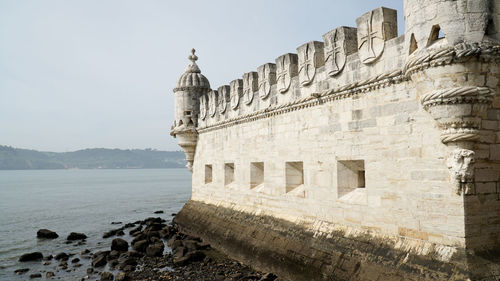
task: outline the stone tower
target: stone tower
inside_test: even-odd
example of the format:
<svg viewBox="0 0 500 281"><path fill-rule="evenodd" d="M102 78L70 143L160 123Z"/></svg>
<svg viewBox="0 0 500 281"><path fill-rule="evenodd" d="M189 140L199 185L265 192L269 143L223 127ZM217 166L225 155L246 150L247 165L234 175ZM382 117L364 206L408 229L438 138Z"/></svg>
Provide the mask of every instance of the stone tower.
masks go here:
<svg viewBox="0 0 500 281"><path fill-rule="evenodd" d="M199 100L210 90L210 85L208 80L201 72L196 62L198 58L195 54L195 49L191 49L191 54L188 58L191 62L187 67L184 73L179 78L176 86L173 90L175 97L174 123L171 130L171 135L177 138L179 144L185 152L187 162L187 169L192 170L194 155L198 138L198 134L196 129L198 117L200 110Z"/></svg>

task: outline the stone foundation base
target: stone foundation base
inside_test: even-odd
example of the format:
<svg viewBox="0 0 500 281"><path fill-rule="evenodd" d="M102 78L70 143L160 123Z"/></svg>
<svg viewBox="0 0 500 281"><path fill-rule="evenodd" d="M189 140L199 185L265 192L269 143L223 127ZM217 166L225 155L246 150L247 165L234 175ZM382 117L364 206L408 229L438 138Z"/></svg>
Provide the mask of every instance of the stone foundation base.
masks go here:
<svg viewBox="0 0 500 281"><path fill-rule="evenodd" d="M452 248L455 252L447 262L440 261L435 254L421 255L413 254L411 250L406 251L396 247L394 241L386 241L369 235L354 238L345 236L343 232L331 233L327 236L318 236L301 226L287 221L268 216L259 216L237 211L228 208L189 200L174 220L183 232L200 237L231 257L262 271L274 273L281 277L292 281L333 280L380 280L387 281L396 280L400 281L423 280L499 280L499 254L493 253L472 255L464 250ZM426 242L421 242L424 247Z"/></svg>

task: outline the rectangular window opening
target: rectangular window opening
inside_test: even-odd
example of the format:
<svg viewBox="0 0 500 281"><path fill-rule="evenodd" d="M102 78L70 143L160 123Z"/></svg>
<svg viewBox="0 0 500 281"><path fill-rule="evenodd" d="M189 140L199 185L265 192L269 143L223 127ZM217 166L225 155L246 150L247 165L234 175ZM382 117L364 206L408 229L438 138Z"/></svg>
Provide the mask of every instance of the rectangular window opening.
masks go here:
<svg viewBox="0 0 500 281"><path fill-rule="evenodd" d="M250 188L252 189L264 183L264 162L251 162L250 165Z"/></svg>
<svg viewBox="0 0 500 281"><path fill-rule="evenodd" d="M233 182L234 182L234 163L225 163L224 170L224 174L225 176L224 180L224 184L227 185Z"/></svg>
<svg viewBox="0 0 500 281"><path fill-rule="evenodd" d="M299 186L304 184L304 179L303 162L286 162L285 165L286 187L286 193L290 192Z"/></svg>
<svg viewBox="0 0 500 281"><path fill-rule="evenodd" d="M187 116L191 116L191 111L184 111L184 115Z"/></svg>
<svg viewBox="0 0 500 281"><path fill-rule="evenodd" d="M354 191L359 188L365 188L366 184L365 177L365 165L364 160L346 160L344 161L338 161L337 169L338 197L341 197L350 193Z"/></svg>
<svg viewBox="0 0 500 281"><path fill-rule="evenodd" d="M206 166L205 164L205 184L213 182L212 181L212 165L207 164Z"/></svg>

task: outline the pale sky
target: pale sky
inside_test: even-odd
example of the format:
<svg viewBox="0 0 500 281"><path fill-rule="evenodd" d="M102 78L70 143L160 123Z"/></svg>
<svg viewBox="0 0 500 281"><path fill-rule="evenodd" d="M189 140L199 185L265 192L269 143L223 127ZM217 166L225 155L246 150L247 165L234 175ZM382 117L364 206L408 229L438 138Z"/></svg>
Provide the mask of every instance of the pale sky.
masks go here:
<svg viewBox="0 0 500 281"><path fill-rule="evenodd" d="M403 0L327 0L317 1L229 0L225 1L109 0L0 0L0 144L46 151L68 151L98 147L127 149L132 148L153 148L163 150L179 150L176 141L169 134L173 118L173 88L188 63L187 57L191 48L195 48L199 57L198 64L214 90L267 62L274 62L276 57L289 52L296 53L296 48L306 42L314 40L322 41L323 34L338 26L356 26L355 19L364 13L380 6L398 9L399 35L404 33Z"/></svg>

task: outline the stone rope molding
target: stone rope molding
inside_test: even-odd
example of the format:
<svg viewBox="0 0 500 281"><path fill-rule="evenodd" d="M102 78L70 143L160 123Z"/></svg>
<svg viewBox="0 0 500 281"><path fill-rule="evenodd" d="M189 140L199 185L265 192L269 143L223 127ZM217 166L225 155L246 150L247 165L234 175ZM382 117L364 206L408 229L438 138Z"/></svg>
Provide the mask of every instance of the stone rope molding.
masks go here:
<svg viewBox="0 0 500 281"><path fill-rule="evenodd" d="M458 87L435 91L435 92L422 96L421 102L424 107L428 107L437 104L457 103L460 102L471 103L472 101L475 103L489 103L492 101L494 94L492 90L487 87L466 86L464 87Z"/></svg>
<svg viewBox="0 0 500 281"><path fill-rule="evenodd" d="M493 59L499 60L500 56L500 45L493 43L486 42L476 43L470 43L465 42L454 45L456 46L449 46L434 50L430 53L416 52L409 57L403 69L403 73L407 76L430 67L452 64L455 59L460 59L476 55L483 55L483 59L486 61Z"/></svg>

